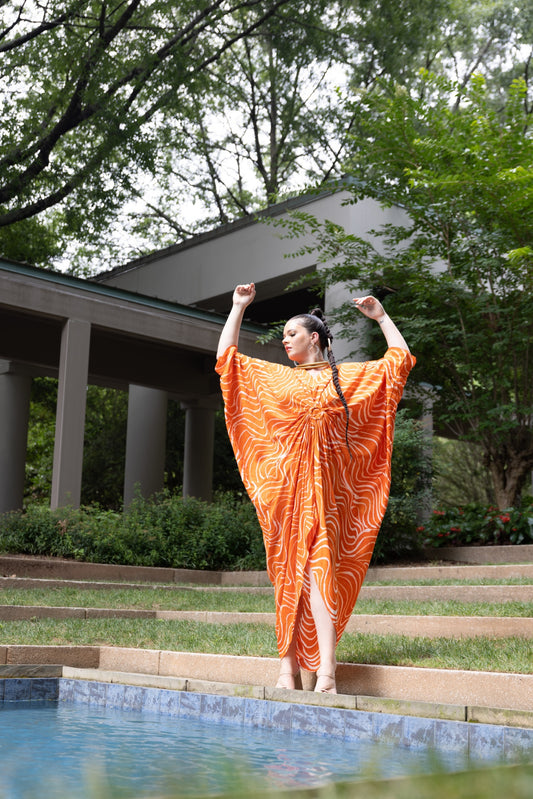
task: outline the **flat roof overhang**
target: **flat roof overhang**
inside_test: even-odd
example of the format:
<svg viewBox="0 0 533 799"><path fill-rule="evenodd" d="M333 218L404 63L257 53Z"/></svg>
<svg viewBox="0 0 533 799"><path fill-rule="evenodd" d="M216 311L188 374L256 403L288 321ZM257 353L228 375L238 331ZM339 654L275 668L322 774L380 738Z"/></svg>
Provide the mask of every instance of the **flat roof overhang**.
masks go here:
<svg viewBox="0 0 533 799"><path fill-rule="evenodd" d="M51 272L26 265L0 261L0 358L15 362L18 370L31 374L57 376L59 369L61 337L64 324L69 318L91 323L91 335L88 380L92 383L126 389L130 382L167 391L177 399L217 394L219 390L219 381L214 369L217 343L225 318L215 313L156 299L55 272ZM270 361L285 362L285 354L280 344L259 345L256 340L264 328L244 322L241 331L240 346L247 354Z"/></svg>

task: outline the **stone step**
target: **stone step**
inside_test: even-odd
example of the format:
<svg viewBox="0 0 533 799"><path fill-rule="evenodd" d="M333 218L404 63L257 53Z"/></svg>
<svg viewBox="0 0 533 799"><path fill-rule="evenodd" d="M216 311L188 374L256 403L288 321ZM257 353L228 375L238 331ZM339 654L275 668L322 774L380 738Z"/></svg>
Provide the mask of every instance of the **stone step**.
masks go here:
<svg viewBox="0 0 533 799"><path fill-rule="evenodd" d="M516 601L521 602L533 602L533 585L446 585L424 586L405 585L383 586L363 585L359 597L360 599L406 601L437 601L486 602L495 603Z"/></svg>
<svg viewBox="0 0 533 799"><path fill-rule="evenodd" d="M270 582L266 573L261 571L247 572L227 572L148 567L140 567L80 562L56 558L46 558L0 555L0 577L23 577L72 581L90 581L99 583L105 581L124 583L157 583L214 586L270 587ZM398 580L409 582L432 579L455 580L533 578L533 562L497 565L431 565L370 567L364 583L369 584L378 581Z"/></svg>
<svg viewBox="0 0 533 799"><path fill-rule="evenodd" d="M460 720L466 720L465 711L466 707L479 708L479 716L467 720L488 721L483 715L499 713L502 719L509 710L533 712L533 674L521 674L343 663L339 663L337 670L337 688L354 709L372 709L373 698L394 698L388 711L382 706L379 712L392 712L393 703L434 703L450 706L450 713L459 713ZM305 691L286 691L274 688L279 670L279 659L112 647L77 647L0 645L0 664L52 664L93 670L105 680L115 673L137 674L139 682L146 679L145 675L184 680L191 679L209 682L256 687L263 687L263 698L294 702L313 688L315 675L302 671L302 684ZM329 705L347 706L342 699L324 693L321 700ZM363 697L369 697L369 704L365 704ZM435 717L433 709L428 715Z"/></svg>
<svg viewBox="0 0 533 799"><path fill-rule="evenodd" d="M354 614L350 619L345 632L385 635L403 635L411 637L424 637L469 638L483 636L493 638L505 638L512 637L533 638L533 618L523 617L486 617L383 615ZM174 621L190 621L214 624L265 624L273 626L275 622L275 613L244 612L190 611L63 607L0 605L0 621L28 620L38 618L62 619L71 618L83 619L114 618L155 619Z"/></svg>
<svg viewBox="0 0 533 799"><path fill-rule="evenodd" d="M377 586L364 584L359 595L360 599L400 601L447 601L500 603L513 601L522 602L533 602L533 585L444 585L428 586L406 585ZM107 590L112 589L145 589L153 586L142 583L117 583L7 577L0 577L0 589L5 588L27 589L34 588L58 588L69 587L77 589ZM244 591L252 593L273 594L273 587L248 587L192 586L164 585L159 587L172 591L183 590L195 591L208 589L222 591Z"/></svg>

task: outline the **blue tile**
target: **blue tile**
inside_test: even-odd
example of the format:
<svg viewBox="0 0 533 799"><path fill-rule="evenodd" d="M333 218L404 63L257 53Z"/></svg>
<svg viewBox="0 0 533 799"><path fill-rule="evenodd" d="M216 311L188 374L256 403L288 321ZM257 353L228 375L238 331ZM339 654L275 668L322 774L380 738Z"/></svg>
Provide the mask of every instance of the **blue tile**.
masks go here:
<svg viewBox="0 0 533 799"><path fill-rule="evenodd" d="M204 694L206 695L201 695L201 701L200 706L201 718L207 720L220 720L223 713L223 696Z"/></svg>
<svg viewBox="0 0 533 799"><path fill-rule="evenodd" d="M404 718L393 714L387 714L373 713L373 736L375 740L385 743L390 743L401 744L403 741L403 736Z"/></svg>
<svg viewBox="0 0 533 799"><path fill-rule="evenodd" d="M180 712L180 704L182 692L170 690L162 689L160 691L160 713L164 715L174 716L178 716Z"/></svg>
<svg viewBox="0 0 533 799"><path fill-rule="evenodd" d="M88 682L88 692L87 701L89 705L106 706L106 699L107 683L92 682Z"/></svg>
<svg viewBox="0 0 533 799"><path fill-rule="evenodd" d="M141 711L143 701L145 688L137 686L125 685L124 690L123 709L126 710Z"/></svg>
<svg viewBox="0 0 533 799"><path fill-rule="evenodd" d="M505 753L504 738L504 728L500 726L496 726L483 724L469 724L469 756L475 760L494 761L495 763L499 761L503 762Z"/></svg>
<svg viewBox="0 0 533 799"><path fill-rule="evenodd" d="M293 708L292 729L315 735L326 735L339 738L344 738L345 732L344 714L342 710L333 708L313 707L307 708L312 713L306 714L300 714L299 712L302 706L297 706Z"/></svg>
<svg viewBox="0 0 533 799"><path fill-rule="evenodd" d="M146 688L144 691L142 701L142 710L151 713L160 713L160 698L161 692L159 689L151 688Z"/></svg>
<svg viewBox="0 0 533 799"><path fill-rule="evenodd" d="M3 701L4 697L4 685L5 681L6 680L2 679L0 681L0 701Z"/></svg>
<svg viewBox="0 0 533 799"><path fill-rule="evenodd" d="M179 715L186 717L199 717L201 713L201 705L202 695L194 693L182 692L181 695L179 709Z"/></svg>
<svg viewBox="0 0 533 799"><path fill-rule="evenodd" d="M365 740L363 741L373 740L373 713L365 711L350 710L345 712L345 738L348 740Z"/></svg>
<svg viewBox="0 0 533 799"><path fill-rule="evenodd" d="M506 761L511 760L515 762L533 762L533 729L515 728L505 728L504 733L504 739L505 757Z"/></svg>
<svg viewBox="0 0 533 799"><path fill-rule="evenodd" d="M403 744L408 747L419 748L434 747L435 743L435 720L430 718L409 717L405 717L404 722L404 731Z"/></svg>
<svg viewBox="0 0 533 799"><path fill-rule="evenodd" d="M345 721L346 711L338 708L317 708L318 712L317 717L317 727L316 731L318 734L325 735L337 738L345 738Z"/></svg>
<svg viewBox="0 0 533 799"><path fill-rule="evenodd" d="M116 683L109 683L107 687L105 698L105 702L106 706L111 708L120 709L123 707L125 689L124 685Z"/></svg>
<svg viewBox="0 0 533 799"><path fill-rule="evenodd" d="M72 701L77 702L81 702L87 704L89 700L90 687L88 681L79 680L75 680L73 687Z"/></svg>
<svg viewBox="0 0 533 799"><path fill-rule="evenodd" d="M465 722L458 722L442 720L436 720L435 725L435 746L439 751L454 752L461 752L467 756L468 750L469 724Z"/></svg>
<svg viewBox="0 0 533 799"><path fill-rule="evenodd" d="M292 724L292 717L293 705L286 703L271 701L269 709L269 728L290 731Z"/></svg>
<svg viewBox="0 0 533 799"><path fill-rule="evenodd" d="M227 697L223 697L222 712L221 719L226 722L234 724L242 724L244 720L244 716L245 702L243 698L226 696Z"/></svg>
<svg viewBox="0 0 533 799"><path fill-rule="evenodd" d="M59 682L58 678L36 678L31 681L31 700L57 700L59 693Z"/></svg>
<svg viewBox="0 0 533 799"><path fill-rule="evenodd" d="M73 701L74 687L75 681L70 679L64 678L59 678L59 701L65 701L69 702Z"/></svg>
<svg viewBox="0 0 533 799"><path fill-rule="evenodd" d="M29 701L31 697L31 679L15 678L5 679L4 690L4 701Z"/></svg>
<svg viewBox="0 0 533 799"><path fill-rule="evenodd" d="M263 700L259 700L247 698L245 700L244 719L244 723L254 727L264 728L270 726L269 707L269 702Z"/></svg>

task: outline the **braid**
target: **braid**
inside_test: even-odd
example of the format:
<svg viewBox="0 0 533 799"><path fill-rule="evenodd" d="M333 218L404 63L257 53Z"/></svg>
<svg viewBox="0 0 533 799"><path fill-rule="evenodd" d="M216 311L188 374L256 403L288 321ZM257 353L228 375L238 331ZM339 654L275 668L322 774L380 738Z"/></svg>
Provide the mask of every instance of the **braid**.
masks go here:
<svg viewBox="0 0 533 799"><path fill-rule="evenodd" d="M302 319L305 328L312 332L317 332L319 335L320 345L322 349L327 351L327 357L331 367L333 383L336 391L344 408L346 416L345 438L348 450L351 458L353 457L351 452L348 435L349 423L349 409L340 384L338 370L336 362L331 346L333 336L320 308L315 308L308 314L304 314L295 318Z"/></svg>

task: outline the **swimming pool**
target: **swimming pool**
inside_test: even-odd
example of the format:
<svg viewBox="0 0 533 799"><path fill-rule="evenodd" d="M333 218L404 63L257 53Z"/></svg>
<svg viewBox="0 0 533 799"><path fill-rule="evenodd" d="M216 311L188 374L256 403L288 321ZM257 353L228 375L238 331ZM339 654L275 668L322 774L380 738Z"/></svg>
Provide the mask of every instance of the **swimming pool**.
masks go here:
<svg viewBox="0 0 533 799"><path fill-rule="evenodd" d="M98 781L129 796L146 797L175 792L190 796L236 789L242 781L253 780L254 789L312 786L341 779L359 779L375 775L383 777L431 771L437 766L452 771L474 764L533 759L533 730L355 711L230 696L148 688L113 683L60 679L0 679L0 758L0 794L7 799L21 799L33 795L87 799L89 786Z"/></svg>

